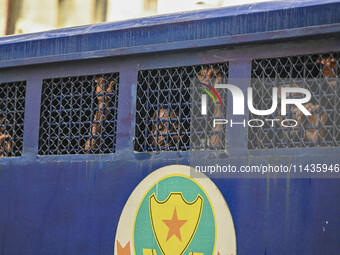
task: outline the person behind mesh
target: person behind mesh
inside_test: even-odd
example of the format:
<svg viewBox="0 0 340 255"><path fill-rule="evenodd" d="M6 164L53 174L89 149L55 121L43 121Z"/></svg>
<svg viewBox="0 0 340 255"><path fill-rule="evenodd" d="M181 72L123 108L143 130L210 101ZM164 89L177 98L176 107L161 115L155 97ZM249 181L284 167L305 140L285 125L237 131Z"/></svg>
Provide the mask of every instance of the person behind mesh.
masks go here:
<svg viewBox="0 0 340 255"><path fill-rule="evenodd" d="M5 123L6 119L4 115L0 115L0 157L2 157L7 156L10 151L12 147L12 143L10 134L8 134L8 132L5 128Z"/></svg>
<svg viewBox="0 0 340 255"><path fill-rule="evenodd" d="M325 112L324 106L326 103L324 99L320 103L314 100L304 105L305 107L311 114L310 116L306 116L295 106L291 106L291 114L293 118L297 121L297 127L290 130L288 134L291 139L297 139L300 133L299 129L302 128L304 129L303 134L303 140L315 144L321 144L326 134L325 126L327 119L327 115ZM337 77L336 66L336 62L335 58L329 55L325 55L321 57L323 58L317 60L316 62L322 65L322 77L326 79L331 79L326 84L335 90L336 83L337 82L333 80ZM286 84L279 86L279 96L282 87L303 87L302 84ZM302 96L298 93L291 93L291 96ZM278 116L280 121L283 119L282 116ZM329 88L326 88L326 94L329 90L330 92Z"/></svg>
<svg viewBox="0 0 340 255"><path fill-rule="evenodd" d="M296 108L293 110L294 114L298 121L298 126L302 126L305 128L304 135L304 139L307 141L320 144L323 140L326 135L326 131L324 127L327 121L328 117L325 111L328 104L326 98L321 98L321 104L317 102L311 102L305 105L306 109L313 115L309 116L304 116L300 110ZM338 77L337 68L337 61L332 55L326 54L316 61L317 63L321 64L322 70L320 70L322 73L322 78L326 80L326 88L321 88L327 93L334 93L333 90L337 91L336 88L336 80L334 80ZM332 109L327 110L333 110Z"/></svg>
<svg viewBox="0 0 340 255"><path fill-rule="evenodd" d="M178 117L178 112L170 109L164 108L160 108L152 113L152 123L151 134L149 137L148 142L152 150L174 150L178 149L179 145L179 134L182 132L179 130Z"/></svg>
<svg viewBox="0 0 340 255"><path fill-rule="evenodd" d="M108 117L109 113L110 101L110 97L105 93L111 93L114 91L115 81L107 81L108 77L98 77L94 80L97 85L96 88L96 92L98 103L98 108L95 113L92 123L92 127L89 139L85 142L85 151L88 151L92 149L96 149L101 148L101 137L103 126L104 120Z"/></svg>
<svg viewBox="0 0 340 255"><path fill-rule="evenodd" d="M337 64L337 60L332 56L328 54L323 56L319 60L318 58L317 63L321 63L322 67L322 77L328 80L328 84L334 89L336 89L336 83L335 78L339 77L338 76Z"/></svg>
<svg viewBox="0 0 340 255"><path fill-rule="evenodd" d="M180 149L181 143L185 143L186 137L181 136L183 127L179 127L178 120L179 115L177 111L170 109L161 107L152 114L152 131L149 137L148 142L152 150L176 150ZM205 66L198 74L198 78L199 82L213 85L221 82L222 78L222 75L218 68L218 67ZM210 131L211 133L208 144L210 146L215 147L221 146L221 127L217 126ZM213 113L214 116L217 117L221 116L221 105L219 104L218 106L214 106Z"/></svg>
<svg viewBox="0 0 340 255"><path fill-rule="evenodd" d="M207 84L213 86L216 84L222 83L222 73L220 72L218 67L205 66L200 72L198 75L198 79L200 83ZM216 127L212 127L210 131L211 135L209 136L208 145L208 146L215 147L220 147L222 144L222 126L220 125L216 125ZM222 117L222 105L221 107L219 100L212 110L212 114L214 118ZM220 93L222 89L216 89L217 92Z"/></svg>

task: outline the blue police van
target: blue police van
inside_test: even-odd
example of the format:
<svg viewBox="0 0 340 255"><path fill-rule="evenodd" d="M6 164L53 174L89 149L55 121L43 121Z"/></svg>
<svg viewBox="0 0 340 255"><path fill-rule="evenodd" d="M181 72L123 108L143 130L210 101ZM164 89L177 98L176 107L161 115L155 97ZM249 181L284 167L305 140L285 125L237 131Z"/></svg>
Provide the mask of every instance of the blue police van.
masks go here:
<svg viewBox="0 0 340 255"><path fill-rule="evenodd" d="M0 38L0 254L171 254L221 254L340 254L340 175L339 171L340 141L340 3L334 0L316 1L271 2L166 15ZM309 90L310 96L303 106L311 114L307 115L294 104L281 104L285 95L300 101L308 98L299 89ZM260 117L248 109L251 101L253 109L269 109L277 104L269 114ZM231 89L224 89L223 84L232 84L244 96L241 104ZM250 87L252 100L247 102ZM235 114L242 107L244 114Z"/></svg>

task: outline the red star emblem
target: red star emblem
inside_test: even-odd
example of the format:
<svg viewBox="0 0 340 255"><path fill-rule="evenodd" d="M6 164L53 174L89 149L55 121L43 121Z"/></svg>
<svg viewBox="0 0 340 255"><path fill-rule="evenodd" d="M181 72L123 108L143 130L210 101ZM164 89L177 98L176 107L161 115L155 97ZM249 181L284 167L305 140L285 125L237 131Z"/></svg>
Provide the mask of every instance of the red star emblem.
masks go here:
<svg viewBox="0 0 340 255"><path fill-rule="evenodd" d="M176 206L175 208L171 220L163 220L163 221L167 226L169 229L166 241L167 241L174 235L181 241L182 241L181 237L180 228L188 221L186 220L179 220L177 215Z"/></svg>

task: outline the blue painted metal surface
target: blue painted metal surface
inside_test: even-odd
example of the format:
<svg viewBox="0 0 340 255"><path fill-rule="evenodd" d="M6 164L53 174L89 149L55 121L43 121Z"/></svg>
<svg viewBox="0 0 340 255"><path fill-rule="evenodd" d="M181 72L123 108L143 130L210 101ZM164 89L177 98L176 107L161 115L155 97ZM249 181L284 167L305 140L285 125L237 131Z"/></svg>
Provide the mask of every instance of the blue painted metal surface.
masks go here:
<svg viewBox="0 0 340 255"><path fill-rule="evenodd" d="M271 150L247 151L247 129L227 129L228 148L226 152L182 152L134 153L132 140L134 136L136 103L136 87L138 70L229 61L229 82L238 84L244 92L249 85L245 80L250 78L251 59L336 51L340 51L340 3L336 1L302 1L298 3L266 3L229 8L170 15L122 22L59 30L35 34L0 38L0 82L27 80L25 115L24 149L22 158L0 158L0 254L113 254L115 233L120 214L130 194L139 182L150 173L163 166L173 164L189 164L192 157L211 158L220 164L232 163L238 165L249 163L287 162L304 163L321 160L329 162L339 162L340 148L277 149ZM340 216L340 179L216 179L212 179L224 195L232 213L236 230L238 254L340 254ZM120 82L116 153L105 155L38 156L38 150L41 85L44 78L94 74L108 72L120 72Z"/></svg>
<svg viewBox="0 0 340 255"><path fill-rule="evenodd" d="M255 41L262 41L266 39L278 39L308 35L315 35L337 31L340 21L340 3L336 1L291 1L275 3L265 3L197 12L175 14L167 16L160 16L135 20L59 30L36 34L7 37L0 39L0 49L2 53L0 59L0 66L51 62L83 58L95 58L99 56L108 56L174 50L179 49L192 48L241 43ZM281 30L290 30L288 33Z"/></svg>

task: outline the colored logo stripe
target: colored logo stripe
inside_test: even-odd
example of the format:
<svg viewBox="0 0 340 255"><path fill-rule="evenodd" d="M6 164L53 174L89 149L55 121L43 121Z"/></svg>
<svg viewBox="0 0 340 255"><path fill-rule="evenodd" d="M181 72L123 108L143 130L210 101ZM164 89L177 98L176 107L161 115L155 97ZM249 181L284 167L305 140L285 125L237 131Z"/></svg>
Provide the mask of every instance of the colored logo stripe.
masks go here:
<svg viewBox="0 0 340 255"><path fill-rule="evenodd" d="M211 93L207 90L203 88L199 88L201 89L205 92L211 97L214 102L215 106L217 104L215 99Z"/></svg>
<svg viewBox="0 0 340 255"><path fill-rule="evenodd" d="M203 83L201 83L202 85L208 88L214 92L214 93L217 97L221 105L222 108L222 104L223 105L220 97L216 90L211 86L207 84ZM206 90L204 90L205 92L209 94L209 96L213 98L215 104L216 106L216 102L214 98L211 93L210 93Z"/></svg>

